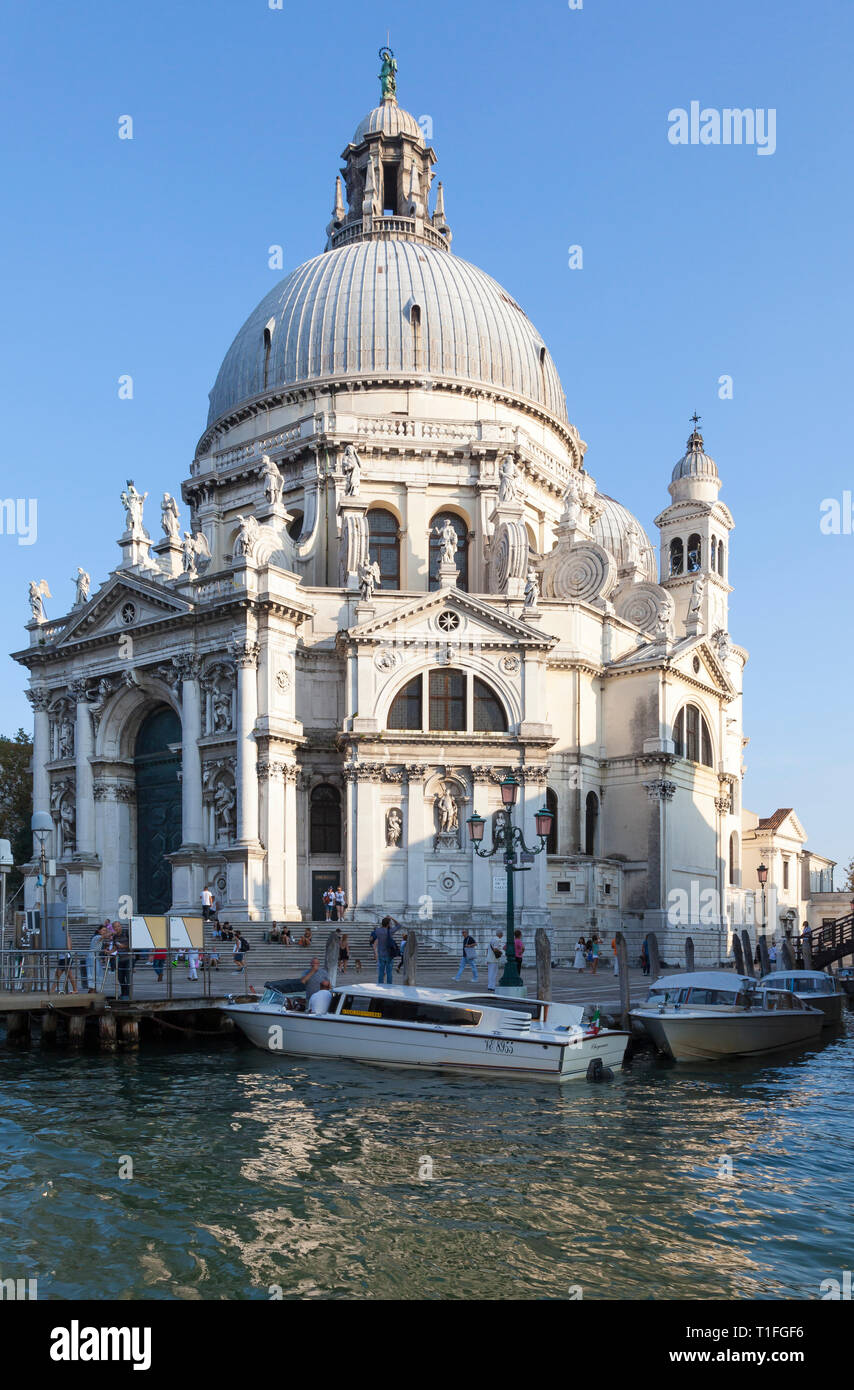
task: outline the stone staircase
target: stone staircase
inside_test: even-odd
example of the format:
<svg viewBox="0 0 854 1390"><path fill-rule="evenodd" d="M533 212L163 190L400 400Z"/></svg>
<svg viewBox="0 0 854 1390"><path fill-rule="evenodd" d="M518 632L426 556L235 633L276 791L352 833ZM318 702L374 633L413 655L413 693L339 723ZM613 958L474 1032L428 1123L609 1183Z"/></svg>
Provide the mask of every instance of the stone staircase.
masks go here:
<svg viewBox="0 0 854 1390"><path fill-rule="evenodd" d="M324 962L327 937L339 924L331 923L288 923L294 943L300 939L309 925L312 931L311 947L290 946L268 940L272 923L255 921L240 929L251 947L245 961L255 975L260 969L272 979L300 976L307 971L314 957ZM348 933L350 956L347 977L355 981L375 978L376 967L369 939L374 926L374 922L357 920L341 923L340 928ZM425 940L424 935L416 933L418 937L418 959L419 980L423 983L448 984L458 968L459 957ZM220 969L227 973L234 968L231 963L233 943L228 941L211 941L211 949L218 950L220 955ZM362 973L358 972L356 961L361 961ZM485 973L485 958L481 966Z"/></svg>

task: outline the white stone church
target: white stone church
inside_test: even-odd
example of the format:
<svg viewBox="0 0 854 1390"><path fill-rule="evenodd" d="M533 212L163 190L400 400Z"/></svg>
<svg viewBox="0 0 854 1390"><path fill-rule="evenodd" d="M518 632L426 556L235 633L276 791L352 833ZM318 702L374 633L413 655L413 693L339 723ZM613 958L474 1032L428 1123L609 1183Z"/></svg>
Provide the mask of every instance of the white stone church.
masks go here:
<svg viewBox="0 0 854 1390"><path fill-rule="evenodd" d="M485 272L453 254L441 182L433 188L436 154L396 97L393 65L384 64L381 103L359 123L345 149L324 251L292 272L255 307L228 350L210 395L208 418L178 502L116 477L126 519L118 566L94 591L82 568L72 611L56 620L45 613L42 584L32 583L29 645L15 657L29 669L34 722L34 809L50 812L70 909L80 918L114 916L123 897L137 914L196 911L203 886L213 884L231 921L322 918L321 893L340 883L360 919L385 913L442 926L503 920L506 887L501 861L474 855L465 822L475 811L496 823L502 777L512 770L522 787L514 817L534 847L534 812L545 802L555 817L547 849L516 882L520 925L582 930L657 929L665 942L668 893L712 890L720 909L706 927L724 931L755 886L741 887L742 679L748 653L728 635L733 517L720 497L721 479L696 424L673 470L654 545L638 521L591 477L549 350L520 305Z"/></svg>

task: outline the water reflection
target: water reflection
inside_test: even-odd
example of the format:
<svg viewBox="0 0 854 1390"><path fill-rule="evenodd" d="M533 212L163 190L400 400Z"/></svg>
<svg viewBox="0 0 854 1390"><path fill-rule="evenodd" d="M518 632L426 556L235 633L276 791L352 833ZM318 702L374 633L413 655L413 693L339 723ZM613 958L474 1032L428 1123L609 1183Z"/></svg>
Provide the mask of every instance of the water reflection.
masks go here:
<svg viewBox="0 0 854 1390"><path fill-rule="evenodd" d="M854 1126L847 1103L854 1064L849 1030L793 1057L714 1068L663 1065L646 1054L608 1085L555 1088L276 1059L247 1049L111 1057L0 1053L0 1183L0 1274L6 1278L39 1274L42 1297L265 1298L276 1288L286 1297L556 1298L580 1284L586 1298L815 1298L820 1280L852 1262L844 1183L854 1144ZM119 1177L119 1156L133 1157L133 1181Z"/></svg>

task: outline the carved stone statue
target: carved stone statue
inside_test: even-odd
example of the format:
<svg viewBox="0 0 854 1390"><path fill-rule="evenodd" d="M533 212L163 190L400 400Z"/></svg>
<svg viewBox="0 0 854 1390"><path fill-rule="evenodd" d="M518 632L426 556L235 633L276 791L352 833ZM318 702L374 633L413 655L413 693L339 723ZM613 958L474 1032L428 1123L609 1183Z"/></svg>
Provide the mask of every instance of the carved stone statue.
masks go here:
<svg viewBox="0 0 854 1390"><path fill-rule="evenodd" d="M635 568L640 566L641 551L640 534L634 522L630 522L626 529L624 550L626 567Z"/></svg>
<svg viewBox="0 0 854 1390"><path fill-rule="evenodd" d="M459 819L458 804L448 785L444 784L440 792L436 793L436 802L439 819L439 834L449 834L459 830Z"/></svg>
<svg viewBox="0 0 854 1390"><path fill-rule="evenodd" d="M702 574L698 574L694 580L688 610L688 615L699 615L701 609L706 583L706 577Z"/></svg>
<svg viewBox="0 0 854 1390"><path fill-rule="evenodd" d="M38 623L46 622L46 616L43 601L44 597L52 597L46 580L30 581L28 592L32 615L32 620Z"/></svg>
<svg viewBox="0 0 854 1390"><path fill-rule="evenodd" d="M432 533L440 536L442 540L442 551L441 564L446 565L455 565L458 546L458 535L449 517L446 518L442 527L433 528Z"/></svg>
<svg viewBox="0 0 854 1390"><path fill-rule="evenodd" d="M664 644L673 640L674 632L672 617L672 609L668 606L664 606L659 611L655 619L654 630L656 641L659 645Z"/></svg>
<svg viewBox="0 0 854 1390"><path fill-rule="evenodd" d="M401 839L403 824L401 812L399 808L394 807L388 811L386 819L386 845L389 847L397 847Z"/></svg>
<svg viewBox="0 0 854 1390"><path fill-rule="evenodd" d="M499 504L507 502L514 502L520 500L519 472L512 456L508 453L501 462L499 472L499 493L498 498Z"/></svg>
<svg viewBox="0 0 854 1390"><path fill-rule="evenodd" d="M716 648L718 658L721 662L725 662L728 658L730 654L731 646L729 634L725 629L721 628L716 631L713 638Z"/></svg>
<svg viewBox="0 0 854 1390"><path fill-rule="evenodd" d="M234 788L228 782L220 782L216 789L214 799L214 812L217 838L229 840L233 837L234 817L236 802L236 796Z"/></svg>
<svg viewBox="0 0 854 1390"><path fill-rule="evenodd" d="M361 481L361 461L353 445L347 444L342 459L341 468L347 480L346 487L346 496L359 496Z"/></svg>
<svg viewBox="0 0 854 1390"><path fill-rule="evenodd" d="M380 586L381 578L380 569L378 563L369 559L359 565L358 577L361 599L366 602L372 599L375 588Z"/></svg>
<svg viewBox="0 0 854 1390"><path fill-rule="evenodd" d="M232 719L232 702L230 694L221 689L215 689L212 693L212 719L214 732L230 731Z"/></svg>
<svg viewBox="0 0 854 1390"><path fill-rule="evenodd" d="M536 609L540 594L539 579L537 574L534 570L528 569L527 578L524 593L524 609L528 609L532 610Z"/></svg>
<svg viewBox="0 0 854 1390"><path fill-rule="evenodd" d="M91 576L83 568L78 566L77 575L72 581L75 585L75 595L74 608L83 607L88 601L90 596Z"/></svg>
<svg viewBox="0 0 854 1390"><path fill-rule="evenodd" d="M266 500L273 506L279 505L282 499L283 481L277 466L268 455L264 454L262 458L262 463L260 472L264 482L264 491Z"/></svg>
<svg viewBox="0 0 854 1390"><path fill-rule="evenodd" d="M563 517L573 528L578 525L581 515L581 490L575 473L571 474L563 495L564 508Z"/></svg>
<svg viewBox="0 0 854 1390"><path fill-rule="evenodd" d="M63 854L74 853L76 845L76 812L74 804L69 796L65 796L60 804L60 824L62 832L62 842Z"/></svg>
<svg viewBox="0 0 854 1390"><path fill-rule="evenodd" d="M98 681L96 697L91 701L91 710L95 729L97 730L107 702L115 687L113 682L104 676Z"/></svg>
<svg viewBox="0 0 854 1390"><path fill-rule="evenodd" d="M211 560L211 551L205 535L200 531L194 534L185 531L182 545L183 559L183 571L191 578L196 578L198 572L197 568L199 561Z"/></svg>
<svg viewBox="0 0 854 1390"><path fill-rule="evenodd" d="M74 754L74 725L67 713L61 716L58 732L58 750L60 758L71 758Z"/></svg>
<svg viewBox="0 0 854 1390"><path fill-rule="evenodd" d="M126 532L136 539L149 539L143 525L143 507L149 493L140 494L134 485L133 480L128 479L126 485L126 491L121 492L121 500L126 513Z"/></svg>
<svg viewBox="0 0 854 1390"><path fill-rule="evenodd" d="M168 492L164 492L161 507L161 523L164 534L172 541L180 542L181 536L178 507L174 498Z"/></svg>
<svg viewBox="0 0 854 1390"><path fill-rule="evenodd" d="M260 528L257 519L252 515L246 517L239 515L237 519L240 525L240 530L234 544L234 553L238 556L252 557Z"/></svg>

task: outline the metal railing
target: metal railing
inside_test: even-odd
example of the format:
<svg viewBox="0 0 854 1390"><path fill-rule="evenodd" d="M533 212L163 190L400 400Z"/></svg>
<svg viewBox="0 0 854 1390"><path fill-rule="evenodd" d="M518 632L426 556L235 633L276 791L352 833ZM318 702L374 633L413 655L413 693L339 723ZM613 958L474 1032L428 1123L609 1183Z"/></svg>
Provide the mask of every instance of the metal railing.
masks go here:
<svg viewBox="0 0 854 1390"><path fill-rule="evenodd" d="M131 1002L135 1000L173 1000L205 998L231 990L242 992L240 983L227 978L228 967L222 969L223 983L219 985L217 968L211 962L212 951L173 950L169 953L120 949L108 955L87 950L41 950L24 945L0 951L0 993L43 995L80 995L82 1001L92 992L103 995L112 1002Z"/></svg>

